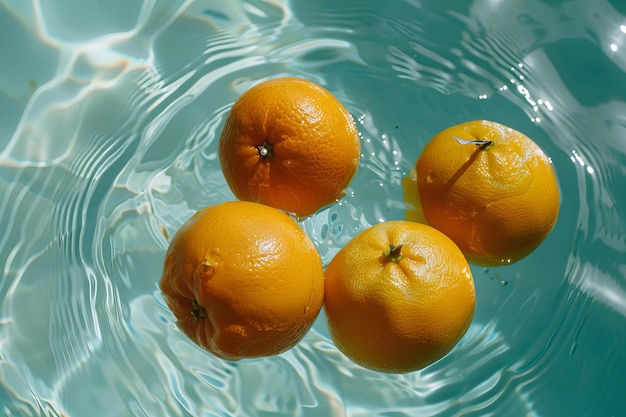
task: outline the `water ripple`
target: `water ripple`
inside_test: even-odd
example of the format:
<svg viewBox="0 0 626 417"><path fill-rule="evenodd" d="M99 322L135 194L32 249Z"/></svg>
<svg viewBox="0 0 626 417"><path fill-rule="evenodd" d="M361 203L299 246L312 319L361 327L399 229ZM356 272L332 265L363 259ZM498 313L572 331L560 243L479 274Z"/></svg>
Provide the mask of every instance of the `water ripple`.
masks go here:
<svg viewBox="0 0 626 417"><path fill-rule="evenodd" d="M626 233L623 185L626 162L626 92L623 88L622 21L611 5L577 0L557 6L535 1L525 5L479 0L452 8L411 1L388 3L319 0L314 2L250 1L224 3L209 1L146 1L125 6L118 2L69 7L61 0L27 3L10 0L0 4L2 26L25 45L20 67L29 69L32 50L48 64L30 74L0 74L0 104L5 114L0 142L0 269L0 412L7 415L302 416L346 416L623 415L625 411L619 387L623 380L626 307ZM301 76L323 84L345 104L357 122L362 142L362 160L354 181L339 202L300 222L327 262L358 231L383 220L403 218L402 182L428 138L446 126L472 118L493 118L527 132L552 156L560 181L564 207L554 231L531 257L505 268L473 269L479 301L471 329L449 355L424 370L405 375L382 375L354 365L331 344L323 313L305 339L291 351L272 358L227 362L208 355L180 332L157 287L168 239L197 208L233 198L218 167L217 139L229 109L240 94L258 81L282 75ZM607 82L591 77L601 71Z"/></svg>

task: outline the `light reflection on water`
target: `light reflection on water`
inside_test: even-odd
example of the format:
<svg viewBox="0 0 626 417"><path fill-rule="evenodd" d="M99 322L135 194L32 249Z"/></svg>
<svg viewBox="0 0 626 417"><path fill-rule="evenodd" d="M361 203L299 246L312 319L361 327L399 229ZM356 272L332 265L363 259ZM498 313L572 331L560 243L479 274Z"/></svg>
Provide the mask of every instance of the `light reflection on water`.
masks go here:
<svg viewBox="0 0 626 417"><path fill-rule="evenodd" d="M0 263L0 414L10 415L399 416L486 416L624 415L626 288L626 197L623 192L626 162L625 11L605 2L576 1L562 4L475 1L470 5L426 5L408 0L390 3L356 2L205 1L85 2L70 7L61 0L38 3L13 0L0 3L1 55L12 59L0 73ZM215 144L227 112L237 96L259 80L284 75L301 76L323 84L343 102L358 122L364 152L358 174L342 201L301 222L315 240L326 263L357 231L382 220L403 218L402 183L426 141L441 129L470 119L487 118L515 127L533 137L554 160L563 194L562 212L554 231L535 253L518 263L503 268L474 268L478 298L476 316L469 332L451 354L425 370L407 375L382 375L359 368L342 356L329 340L322 315L304 341L285 355L230 364L207 355L178 332L157 288L168 237L198 208L232 198L218 167Z"/></svg>

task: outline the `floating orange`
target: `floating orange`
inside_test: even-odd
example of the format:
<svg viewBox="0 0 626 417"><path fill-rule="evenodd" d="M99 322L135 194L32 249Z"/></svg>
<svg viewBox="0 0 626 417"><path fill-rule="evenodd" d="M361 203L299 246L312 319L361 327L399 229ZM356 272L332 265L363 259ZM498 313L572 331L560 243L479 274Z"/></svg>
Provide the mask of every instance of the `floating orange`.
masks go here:
<svg viewBox="0 0 626 417"><path fill-rule="evenodd" d="M323 272L321 258L312 242L295 221L282 211L259 203L232 201L205 208L199 211L183 225L173 237L167 251L160 286L168 305L173 312L182 331L198 344L219 357L230 360L275 355L290 349L302 339L319 313L323 300Z"/></svg>
<svg viewBox="0 0 626 417"><path fill-rule="evenodd" d="M435 135L423 150L417 161L415 169L416 187L411 191L410 179L405 180L405 198L416 208L410 213L417 221L422 215L427 223L449 236L464 252L470 262L481 265L499 265L512 263L528 255L540 244L553 228L557 219L560 205L560 192L552 162L538 145L525 135L513 129L491 121L479 120L456 125Z"/></svg>
<svg viewBox="0 0 626 417"><path fill-rule="evenodd" d="M424 368L446 355L464 335L472 320L475 307L475 295L474 284L469 265L459 248L446 236L430 226L409 221L389 221L374 225L357 235L338 252L326 268L324 301L330 334L337 347L353 361L367 368L383 372L404 373Z"/></svg>
<svg viewBox="0 0 626 417"><path fill-rule="evenodd" d="M353 118L343 105L329 92L313 82L296 78L280 78L263 82L252 87L237 100L229 114L220 138L218 154L223 173L230 188L238 199L259 202L302 216L308 216L339 199L355 174L360 158L360 141Z"/></svg>

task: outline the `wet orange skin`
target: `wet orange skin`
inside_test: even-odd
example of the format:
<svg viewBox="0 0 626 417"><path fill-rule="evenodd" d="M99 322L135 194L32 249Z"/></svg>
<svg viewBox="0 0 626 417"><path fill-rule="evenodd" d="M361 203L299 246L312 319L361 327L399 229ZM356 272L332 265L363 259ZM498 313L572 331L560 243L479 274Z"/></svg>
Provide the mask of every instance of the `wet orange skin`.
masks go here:
<svg viewBox="0 0 626 417"><path fill-rule="evenodd" d="M343 105L329 92L313 82L296 78L279 78L257 84L243 94L235 103L228 116L219 141L218 154L223 173L232 192L238 199L259 202L273 206L301 217L310 215L341 198L345 189L355 174L360 160L360 140L353 118Z"/></svg>
<svg viewBox="0 0 626 417"><path fill-rule="evenodd" d="M515 130L494 122L480 120L465 123L449 128L435 135L423 150L418 159L413 173L414 179L408 178L404 181L405 198L413 208L409 213L411 219L422 220L446 234L460 247L470 262L480 265L501 265L516 262L534 251L550 232L557 221L561 198L555 172L550 159L530 138ZM483 140L492 141L490 145L459 144L455 138L467 140ZM407 192L408 187L416 188Z"/></svg>
<svg viewBox="0 0 626 417"><path fill-rule="evenodd" d="M411 372L426 367L446 355L464 335L472 320L475 307L475 290L470 268L460 250L449 238L430 226L406 221L389 221L372 226L353 238L344 248L339 251L326 268L325 297L324 303L331 337L339 349L356 363L370 369L382 372L399 373Z"/></svg>
<svg viewBox="0 0 626 417"><path fill-rule="evenodd" d="M303 338L320 311L323 299L323 271L320 257L314 245L293 219L281 211L259 203L232 201L200 210L180 228L171 241L166 256L160 286L168 305L176 317L179 328L196 343L220 358L231 360L274 355L288 350Z"/></svg>

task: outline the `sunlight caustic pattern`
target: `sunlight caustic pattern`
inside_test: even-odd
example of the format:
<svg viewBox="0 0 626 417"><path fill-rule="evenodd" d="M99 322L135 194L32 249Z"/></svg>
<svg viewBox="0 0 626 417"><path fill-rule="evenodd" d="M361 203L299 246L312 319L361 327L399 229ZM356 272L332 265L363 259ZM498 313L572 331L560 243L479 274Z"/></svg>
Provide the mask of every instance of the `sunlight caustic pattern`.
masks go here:
<svg viewBox="0 0 626 417"><path fill-rule="evenodd" d="M428 5L408 0L393 2L315 0L310 2L161 0L72 2L4 0L0 8L0 52L5 70L0 72L0 314L0 414L27 416L66 415L240 416L273 415L353 417L381 414L413 415L522 416L626 414L620 387L626 368L624 324L626 231L623 167L626 163L626 92L616 86L624 85L626 20L609 2L494 2L486 0ZM477 298L475 318L466 335L448 356L419 372L388 376L353 365L332 343L322 318L296 348L276 357L233 363L210 357L179 332L157 286L168 241L184 220L201 207L233 198L219 170L216 144L226 116L237 97L259 81L282 76L298 76L322 84L344 104L356 120L362 146L358 172L342 200L300 223L318 247L325 265L358 232L378 222L403 218L402 182L428 139L448 126L474 119L493 119L528 133L549 153L562 181L563 212L543 247L517 264L500 268L473 268Z"/></svg>

